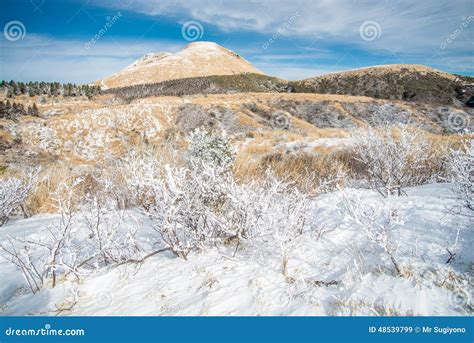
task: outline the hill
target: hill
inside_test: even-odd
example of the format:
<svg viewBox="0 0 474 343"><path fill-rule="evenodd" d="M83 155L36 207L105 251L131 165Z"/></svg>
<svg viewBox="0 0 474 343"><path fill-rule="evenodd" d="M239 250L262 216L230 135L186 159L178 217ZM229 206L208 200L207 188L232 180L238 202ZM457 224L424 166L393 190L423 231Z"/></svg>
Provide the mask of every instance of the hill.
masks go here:
<svg viewBox="0 0 474 343"><path fill-rule="evenodd" d="M460 77L425 66L419 65L400 64L369 67L342 72L323 75L301 81L306 87L310 87L312 92L338 94L368 96L374 98L454 105L463 106L474 93L474 85L471 78Z"/></svg>
<svg viewBox="0 0 474 343"><path fill-rule="evenodd" d="M213 75L232 75L244 73L254 73L263 74L257 68L238 54L215 43L209 42L194 42L189 44L182 50L174 54L166 52L147 54L124 69L95 83L99 85L104 89L142 84L155 83L170 80L194 77L199 77Z"/></svg>

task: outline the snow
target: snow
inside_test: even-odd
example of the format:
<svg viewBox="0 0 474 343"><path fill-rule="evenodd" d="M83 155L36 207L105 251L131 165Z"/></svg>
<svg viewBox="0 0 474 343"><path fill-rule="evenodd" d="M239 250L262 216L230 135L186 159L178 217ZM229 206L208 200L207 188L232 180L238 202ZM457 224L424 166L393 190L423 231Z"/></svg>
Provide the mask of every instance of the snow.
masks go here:
<svg viewBox="0 0 474 343"><path fill-rule="evenodd" d="M177 257L168 251L156 255L139 264L128 263L117 267L103 267L81 277L80 281L72 277L61 280L55 288L46 287L36 294L30 292L19 272L3 259L0 263L0 315L41 315L50 314L73 315L201 315L210 316L233 315L462 315L472 313L472 266L474 255L472 248L473 237L472 224L467 217L453 216L450 211L456 201L449 184L431 184L407 189L407 196L389 198L389 205L399 213L404 213L406 219L390 233L397 243L396 257L404 272L404 276L397 275L385 253L366 238L362 230L341 213L340 203L345 199L357 197L366 206L386 206L385 202L375 191L356 189L341 190L321 196L313 206L315 229L298 238L298 247L290 257L287 278L282 273L278 262L272 254L265 254L249 244L245 245L233 256L234 247L219 246L200 253L192 252L187 261ZM34 237L42 234L43 229L58 219L58 215L39 215L31 218L12 221L0 229L0 244L4 244L8 236ZM123 227L139 227L138 239L142 247L149 249L156 236L148 219L137 210L128 210ZM449 267L447 263L447 247L456 251L456 259ZM436 282L447 273L454 273L457 277L454 282ZM459 233L458 244L454 244Z"/></svg>

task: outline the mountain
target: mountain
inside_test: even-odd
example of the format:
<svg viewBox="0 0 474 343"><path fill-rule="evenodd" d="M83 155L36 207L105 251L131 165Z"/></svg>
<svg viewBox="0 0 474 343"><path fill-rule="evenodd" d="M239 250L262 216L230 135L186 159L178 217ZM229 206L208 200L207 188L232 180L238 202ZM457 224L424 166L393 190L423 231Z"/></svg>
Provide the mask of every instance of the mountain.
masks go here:
<svg viewBox="0 0 474 343"><path fill-rule="evenodd" d="M271 93L308 93L331 94L365 96L378 99L399 100L410 102L461 107L467 106L472 107L474 91L474 78L451 74L425 66L404 64L402 65L391 65L377 66L323 75L299 81L289 81L250 71L231 74L219 74L215 67L209 66L212 71L206 70L196 70L204 73L208 71L209 75L190 77L180 77L175 73L175 78L163 81L130 83L130 77L138 77L132 73L129 77L127 69L113 76L121 82L126 81L126 86L116 83L105 91L127 100L155 96L177 96L197 94L220 94L258 92ZM230 51L212 43L199 43L201 52L195 60L204 58L208 46L230 53ZM177 65L173 70L183 75L191 70L181 68ZM182 51L189 49L194 50L195 42ZM253 68L246 60L244 66ZM137 63L139 69L142 62ZM128 67L133 71L136 67ZM227 55L224 59L230 59Z"/></svg>
<svg viewBox="0 0 474 343"><path fill-rule="evenodd" d="M142 84L155 83L170 80L194 77L200 77L214 75L231 75L247 73L252 73L263 74L249 62L236 53L212 42L194 42L189 44L182 50L174 54L166 52L158 53L149 53L122 70L95 83L99 85L104 89Z"/></svg>
<svg viewBox="0 0 474 343"><path fill-rule="evenodd" d="M473 94L474 86L472 78L457 76L422 65L399 64L397 65L382 65L323 75L301 81L306 87L310 87L312 92L321 93L368 96L376 98L431 103L437 103L455 105L464 105Z"/></svg>
<svg viewBox="0 0 474 343"><path fill-rule="evenodd" d="M189 44L182 50L174 54L166 52L147 54L124 69L97 82L103 89L129 99L152 96L204 94L216 94L242 92L284 92L332 94L366 96L379 99L398 100L422 103L429 103L461 107L466 106L472 107L474 102L474 78L450 74L424 65L401 64L374 66L318 76L299 81L289 81L267 76L238 54L213 42L194 42Z"/></svg>

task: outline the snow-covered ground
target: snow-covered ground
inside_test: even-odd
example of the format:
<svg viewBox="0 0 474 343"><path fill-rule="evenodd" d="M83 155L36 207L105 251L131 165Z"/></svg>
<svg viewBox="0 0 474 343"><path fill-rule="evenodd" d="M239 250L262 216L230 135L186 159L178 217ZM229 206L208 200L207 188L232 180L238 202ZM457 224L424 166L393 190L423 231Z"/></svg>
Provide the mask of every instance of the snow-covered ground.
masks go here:
<svg viewBox="0 0 474 343"><path fill-rule="evenodd" d="M298 238L296 247L290 255L287 277L282 274L279 257L249 244L243 244L234 257L235 246L209 248L205 252L189 254L187 261L167 252L160 253L139 264L131 263L112 268L100 268L78 279L72 276L60 279L55 288L48 286L35 294L31 293L20 272L11 264L2 259L0 263L0 315L265 315L472 315L472 297L474 270L473 235L472 224L467 217L453 214L455 200L448 184L435 184L409 188L406 196L383 200L375 191L348 189L324 195L316 201L313 211L315 227ZM390 207L390 212L402 218L389 233L395 257L403 275L396 272L388 255L382 248L369 240L360 225L344 215L342 204L347 198L374 209ZM58 215L39 215L32 218L12 221L0 229L0 244L7 244L7 236L28 238L42 235L46 227L58 219ZM147 219L137 211L128 211L123 225L139 227L139 243L143 250L151 251L151 244L159 239ZM451 263L447 263L450 256L448 250L456 255Z"/></svg>

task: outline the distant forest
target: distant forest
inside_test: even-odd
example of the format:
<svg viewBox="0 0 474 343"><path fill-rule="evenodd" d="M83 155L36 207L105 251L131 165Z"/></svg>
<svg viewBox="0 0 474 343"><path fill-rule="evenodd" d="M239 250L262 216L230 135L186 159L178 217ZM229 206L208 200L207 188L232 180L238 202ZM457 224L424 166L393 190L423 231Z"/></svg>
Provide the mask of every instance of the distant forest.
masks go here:
<svg viewBox="0 0 474 343"><path fill-rule="evenodd" d="M0 101L0 118L12 119L14 120L23 115L39 116L39 110L35 102L27 107L20 103L11 103L8 99L6 102Z"/></svg>
<svg viewBox="0 0 474 343"><path fill-rule="evenodd" d="M2 80L0 84L0 91L5 92L6 96L12 98L15 96L27 94L32 97L41 95L56 96L65 96L69 97L82 96L86 96L90 98L96 95L101 94L101 90L100 86L90 85L78 85L70 83L48 82L28 82L8 81Z"/></svg>

